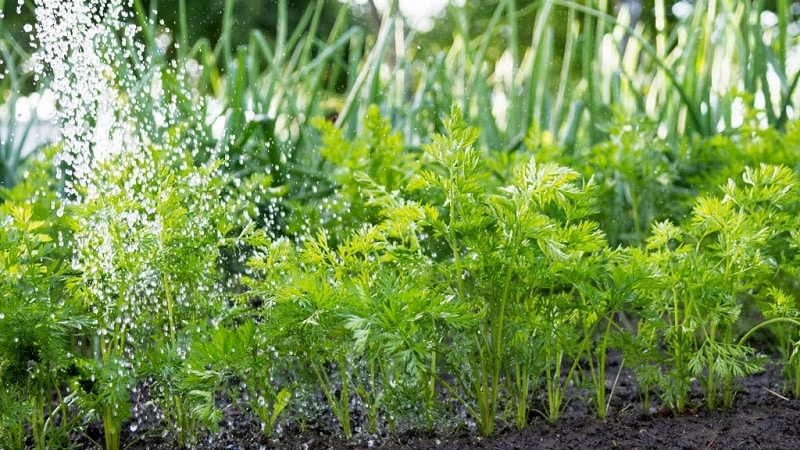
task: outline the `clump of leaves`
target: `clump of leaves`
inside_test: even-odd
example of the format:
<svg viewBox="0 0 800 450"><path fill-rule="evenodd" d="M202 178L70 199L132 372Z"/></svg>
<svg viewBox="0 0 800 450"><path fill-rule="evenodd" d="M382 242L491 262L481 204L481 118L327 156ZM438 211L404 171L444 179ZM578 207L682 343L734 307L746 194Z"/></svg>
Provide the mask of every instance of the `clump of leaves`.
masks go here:
<svg viewBox="0 0 800 450"><path fill-rule="evenodd" d="M723 188L725 199L743 212L754 225L768 234L767 241L759 250L770 270L769 283L765 280L756 299L758 304L748 305L750 310L760 313L766 320L756 325L755 328L768 328L775 339L775 349L782 357L785 377L793 384L791 389L796 397L800 388L798 377L798 345L800 309L797 277L800 272L800 258L797 225L797 217L800 212L800 192L797 175L784 166L761 165L758 169L746 168L742 176L742 186L731 181ZM791 142L792 135L787 132L785 146ZM797 139L796 129L793 139ZM746 334L751 335L752 329Z"/></svg>
<svg viewBox="0 0 800 450"><path fill-rule="evenodd" d="M578 167L596 177L599 185L599 220L602 228L608 235L612 245L638 245L644 241L653 222L673 217L680 217L689 211L692 192L679 185L681 156L680 147L668 145L658 134L658 124L641 117L632 118L616 110L614 121L607 125L607 138L595 146L578 151L568 163L578 163Z"/></svg>
<svg viewBox="0 0 800 450"><path fill-rule="evenodd" d="M777 348L783 364L783 373L790 386L787 390L791 391L796 399L800 399L800 309L797 298L791 296L783 289L776 287L770 287L767 291L765 304L763 306L763 314L766 320L755 326L740 339L740 343L744 343L752 334L764 327L768 327L771 331L776 340ZM797 233L793 231L792 236L793 241L792 246L797 251Z"/></svg>
<svg viewBox="0 0 800 450"><path fill-rule="evenodd" d="M305 240L299 250L288 240L256 242L260 251L249 262L256 276L246 281L251 290L248 296L257 296L263 303L263 326L259 329L278 355L286 355L299 366L308 368L342 427L345 436L352 435L351 401L357 397L367 410L367 429L377 433L379 414L399 400L388 401L388 397L407 391L401 388L410 385L423 386L440 344L440 337L433 333L442 322L456 323L464 313L447 298L430 290L430 262L419 252L419 242L412 221L424 215L417 205L396 204L380 211L384 219L374 226L366 226L344 237L337 247L332 246L325 231ZM384 191L372 182L375 196ZM390 411L390 423L401 410ZM426 391L425 398L431 401L434 393Z"/></svg>
<svg viewBox="0 0 800 450"><path fill-rule="evenodd" d="M191 414L213 431L218 430L223 413L217 402L221 395L230 402L227 408L236 407L246 408L255 413L261 422L262 431L266 434L272 434L279 418L290 401L292 395L288 386L278 390L276 376L278 370L274 368L281 365L283 358L268 345L254 320L248 318L241 324L226 323L219 327L209 329L205 334L197 334L185 361L180 387L192 404Z"/></svg>
<svg viewBox="0 0 800 450"><path fill-rule="evenodd" d="M756 169L747 168L742 176L743 186L731 180L723 188L724 198L708 196L698 199L689 222L680 226L667 222L655 224L645 249L634 249L632 263L648 268L650 282L639 290L642 317L638 329L639 351L632 352L631 359L637 361L636 368L643 378L658 385L665 403L679 413L687 407L691 378L697 378L705 389L707 406L715 409L721 396L723 407L732 405L734 390L733 380L762 370L763 362L754 349L736 341L743 310L769 291L769 282L775 275L776 261L771 255L775 241L786 235L797 203L794 174L786 167L763 165Z"/></svg>
<svg viewBox="0 0 800 450"><path fill-rule="evenodd" d="M80 272L71 282L95 318L93 348L98 370L133 374L136 369L137 354L144 355L150 346L159 345L175 349L180 357L186 353L178 337L217 318L224 305L220 259L221 249L229 244L228 235L232 227L222 197L222 178L217 176L215 164L195 166L190 154L152 146L140 152L124 152L112 162L107 160L99 164L91 182L81 191L82 203L73 207L76 252L73 264ZM128 409L128 393L135 381L135 376L114 377L100 389L97 397L105 422L107 446L118 446L119 426ZM180 423L188 413L173 393L161 406L171 423ZM163 391L176 393L173 379L156 376L153 380ZM149 375L158 375L161 371L150 371Z"/></svg>
<svg viewBox="0 0 800 450"><path fill-rule="evenodd" d="M591 287L596 279L603 278L605 238L596 223L587 218L594 213L595 190L593 180L583 182L576 171L551 162L538 162L532 158L520 162L509 185L500 187L491 184L492 176L484 162L493 157L475 148L478 131L466 126L458 109L453 109L451 116L445 119L445 135L435 136L432 143L423 147L423 169L412 181L410 189L424 191L426 200L424 224L434 238L444 241L449 251L444 257L436 258L439 277L437 288L473 312L478 320L470 328L448 331L452 351L448 354L450 369L466 366L456 386L440 380L454 395L461 395L483 435L492 434L501 403L505 403L501 387L504 380L509 383L508 391L516 394L507 402L520 428L526 424L531 383L545 377L549 419L556 420L563 404L562 363L572 362L565 383L569 383L581 357L591 351L593 330L605 313L596 293Z"/></svg>
<svg viewBox="0 0 800 450"><path fill-rule="evenodd" d="M418 403L433 404L439 384L468 409L483 435L492 434L499 411L504 407L513 412L517 425L526 426L534 385L544 373L547 382L548 418L555 420L562 409L567 385L576 375L580 358L593 358L594 331L610 314L598 280L605 278L607 259L605 236L588 217L594 213L594 182L582 182L578 172L556 164L520 157L518 167L507 175L491 170L498 167L493 155L474 147L480 132L466 125L460 111L456 107L444 122L445 135L437 135L424 147L418 166L408 165L408 187L395 189L383 171L343 170L340 193L349 193L361 205L352 217L367 219L362 228L330 238L326 229L305 240L299 252L287 241L270 242L250 264L260 276L249 284L267 307L272 342L290 347L307 361L347 434L350 420L347 399L352 389L366 403L371 423L386 397L401 378L424 383ZM336 137L342 167L352 167L353 145ZM331 366L339 370L336 384L327 374ZM562 381L562 365L570 363L567 379ZM347 344L348 335L355 339L355 345ZM510 177L507 187L498 183ZM353 370L361 366L364 376Z"/></svg>
<svg viewBox="0 0 800 450"><path fill-rule="evenodd" d="M334 244L338 243L338 238L360 228L365 223L374 223L379 217L377 207L369 205L369 199L361 189L361 185L355 178L360 175L365 175L389 192L404 189L410 175L410 170L415 166L414 155L404 151L402 136L392 130L388 120L383 118L377 105L371 105L363 119L362 128L354 140L346 139L343 131L327 120L316 118L312 122L321 135L320 155L323 159L317 172L327 174L325 179L310 179L303 192L293 197L293 215L289 220L290 233L311 234L318 228L325 228Z"/></svg>
<svg viewBox="0 0 800 450"><path fill-rule="evenodd" d="M59 209L60 201L49 188L49 163L43 158L27 166L20 183L10 190L4 188L1 193L5 201L0 206L0 386L3 407L0 411L0 447L23 448L29 434L36 448L67 445L69 431L82 417L81 409L75 408L77 392L69 382L74 363L73 340L88 323L86 312L64 286L71 269L66 263L69 252L66 245L70 235L65 233L63 220L51 212L50 208Z"/></svg>

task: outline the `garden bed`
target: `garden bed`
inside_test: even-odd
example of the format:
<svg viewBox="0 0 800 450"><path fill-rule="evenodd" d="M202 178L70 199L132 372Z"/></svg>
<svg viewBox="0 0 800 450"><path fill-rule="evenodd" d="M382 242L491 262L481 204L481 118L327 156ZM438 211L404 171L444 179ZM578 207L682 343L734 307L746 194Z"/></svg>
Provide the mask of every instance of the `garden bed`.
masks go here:
<svg viewBox="0 0 800 450"><path fill-rule="evenodd" d="M337 431L326 425L312 424L304 433L290 426L283 430L280 437L268 437L261 432L257 420L237 410L226 415L219 433L202 438L195 448L208 450L269 449L356 449L373 448L396 449L514 449L609 448L632 449L792 449L800 439L800 401L782 396L783 382L777 369L771 366L766 372L744 379L732 410L710 411L702 407L677 417L667 410L652 406L647 415L643 412L633 376L625 370L620 378L611 403L613 411L606 421L598 420L587 407L585 402L573 401L568 404L562 418L552 424L536 413L526 429L518 431L511 424L501 428L495 436L487 438L463 427L437 433L409 430L394 436L358 435L349 440L343 439ZM159 437L157 426L150 430L140 428L133 432L127 427L123 446L132 449L164 450L174 448L174 443Z"/></svg>

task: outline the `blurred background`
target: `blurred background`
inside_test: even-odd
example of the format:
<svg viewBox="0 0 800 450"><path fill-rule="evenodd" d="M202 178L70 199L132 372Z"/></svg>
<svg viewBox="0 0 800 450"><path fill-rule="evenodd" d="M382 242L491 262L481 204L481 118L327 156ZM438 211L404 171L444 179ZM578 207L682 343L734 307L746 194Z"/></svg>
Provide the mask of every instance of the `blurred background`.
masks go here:
<svg viewBox="0 0 800 450"><path fill-rule="evenodd" d="M800 67L800 0L739 1L735 0L425 0L136 0L131 3L150 59L156 66L171 61L197 76L193 86L204 99L203 120L218 143L230 140L234 129L250 130L230 145L230 154L271 160L254 164L253 171L289 158L277 174L299 164L314 168L316 161L306 125L309 118L321 115L335 121L347 136L354 136L369 105L377 104L411 148L418 147L438 128L437 119L459 103L468 121L482 129L482 144L495 149L518 149L534 127L545 142L557 144L572 156L607 139L612 124L621 117L641 117L656 123L657 135L672 144L691 136L707 137L748 124L780 130L796 116ZM34 77L29 60L37 45L31 42L34 3L0 0L0 128L2 183L13 184L16 168L32 150L56 137L54 96L47 89L47 76Z"/></svg>

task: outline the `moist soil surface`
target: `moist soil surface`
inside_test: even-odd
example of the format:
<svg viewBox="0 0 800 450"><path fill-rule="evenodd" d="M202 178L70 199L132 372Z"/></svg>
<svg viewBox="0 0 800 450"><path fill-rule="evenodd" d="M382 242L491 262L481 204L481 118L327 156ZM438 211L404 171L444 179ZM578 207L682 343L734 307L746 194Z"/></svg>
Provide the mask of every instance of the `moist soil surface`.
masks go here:
<svg viewBox="0 0 800 450"><path fill-rule="evenodd" d="M534 449L800 449L800 402L782 394L785 384L778 369L772 367L766 371L740 381L733 408L711 411L702 406L677 416L655 403L645 412L633 376L626 370L621 371L611 400L609 418L600 421L587 406L588 393L575 392L560 418L553 424L534 412L526 429L519 431L510 424L498 423L496 435L488 438L481 437L472 429L464 427L433 433L412 430L389 436L356 435L349 440L344 439L332 419L317 425L310 425L302 432L287 424L279 438L266 436L261 433L258 422L248 415L234 409L227 412L218 433L204 437L190 448L214 450L275 449L366 449L371 448L394 449ZM130 430L129 426L124 427L123 448L163 450L177 447L161 435L169 433L161 423ZM698 389L692 401L699 405L703 401ZM610 366L608 372L616 374L617 370Z"/></svg>

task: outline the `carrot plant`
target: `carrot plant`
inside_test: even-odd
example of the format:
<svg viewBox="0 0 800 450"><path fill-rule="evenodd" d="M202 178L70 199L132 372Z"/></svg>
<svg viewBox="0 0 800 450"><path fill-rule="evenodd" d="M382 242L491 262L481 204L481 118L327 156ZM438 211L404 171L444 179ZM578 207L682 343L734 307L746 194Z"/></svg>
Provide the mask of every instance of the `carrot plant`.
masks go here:
<svg viewBox="0 0 800 450"><path fill-rule="evenodd" d="M98 400L106 428L108 446L116 446L121 422L128 414L128 393L135 384L138 356L157 344L161 352L177 351L175 358L181 358L186 352L182 336L197 327L201 328L220 313L222 306L220 251L226 244L231 225L222 202L222 179L215 176L216 166L194 167L189 154L177 155L163 148L150 147L147 152L120 155L114 162L99 166L92 184L98 191L86 191L83 203L72 208L76 250L74 265L80 273L71 281L95 320L93 347L96 370L100 374L108 373L107 385L102 386ZM176 429L179 439L189 439L180 425L190 418L169 371L163 372L170 357L165 356L162 367L147 372L164 395L160 404L171 423L180 424Z"/></svg>
<svg viewBox="0 0 800 450"><path fill-rule="evenodd" d="M383 117L377 105L372 105L366 112L358 136L348 140L343 131L327 120L320 118L312 121L320 136L319 154L322 158L318 166L318 173L326 175L308 181L303 191L298 195L287 198L294 214L285 220L288 224L287 231L293 234L307 233L318 226L329 231L330 237L335 240L359 228L365 223L375 223L379 217L379 207L370 204L357 177L366 175L389 192L403 189L415 164L412 153L404 152L403 137L392 129L388 120Z"/></svg>
<svg viewBox="0 0 800 450"><path fill-rule="evenodd" d="M0 216L3 220L2 246L3 290L0 318L0 356L4 395L9 405L16 403L27 409L26 420L14 419L12 407L9 415L3 414L9 439L23 442L28 425L36 448L65 444L67 436L57 423L58 416L66 423L71 421L70 405L74 402L74 393L64 395L61 390L65 387L65 376L70 366L71 353L71 334L83 324L78 305L59 295L64 283L65 271L62 262L55 258L53 238L44 232L45 222L33 219L30 206L5 204ZM55 390L59 396L57 402L51 402L50 394Z"/></svg>
<svg viewBox="0 0 800 450"><path fill-rule="evenodd" d="M266 298L281 298L281 302L265 301L269 316L283 324L287 321L279 319L308 294L298 289L310 289L311 283L323 283L312 290L316 295L326 292L338 299L335 312L326 307L323 312L331 319L301 326L315 332L336 334L322 340L301 337L303 352L292 351L307 358L332 358L308 353L313 349L328 354L320 344L324 341L339 341L336 362L341 369L334 380L329 377L327 364L308 363L347 434L350 426L348 396L355 394L367 410L367 430L377 432L379 412L386 413L389 426L393 428L399 419L422 420L431 427L436 397L434 373L437 367L437 355L443 342L436 334L444 322L453 322L463 314L440 293L432 290L431 260L422 252L421 219L425 216L421 205L403 199L400 194L415 164L408 154L401 154L400 136L393 133L376 108L371 108L365 118L361 135L353 141L346 140L337 129L326 122L316 123L322 133L322 153L332 177L319 186L330 186L330 196L321 207L295 219L297 232L324 226L316 236L298 234L305 241L296 258L303 262L302 268L283 262L272 267L257 257L250 263L262 279L251 286L254 294ZM287 243L273 242L267 254L287 251ZM286 336L278 339L272 330L270 341L290 342ZM424 403L419 405L418 392L424 392ZM275 269L279 270L279 280L271 279ZM283 325L280 332L288 332L293 328ZM294 273L296 277L287 277L284 273ZM278 289L282 293L266 295ZM332 395L338 388L340 397ZM309 207L298 205L303 212ZM288 282L291 286L278 288Z"/></svg>
<svg viewBox="0 0 800 450"><path fill-rule="evenodd" d="M0 390L3 407L0 411L0 446L7 448L24 448L27 437L36 449L68 445L70 431L82 421L86 412L80 405L81 390L77 382L80 378L77 368L80 355L74 344L90 324L88 313L65 286L72 271L68 264L70 235L62 218L52 214L51 208L61 206L57 194L49 189L52 165L44 161L30 161L24 166L27 174L13 189L0 188L0 274L0 378L3 386Z"/></svg>
<svg viewBox="0 0 800 450"><path fill-rule="evenodd" d="M353 214L366 220L365 228L355 229L334 247L324 231L304 243L297 257L304 266L285 269L293 258L289 242L271 244L268 263L257 260L250 264L262 273L277 270L281 281L258 281L253 292L264 297L268 291L273 299L264 298L274 322L275 342L299 341L291 347L301 349L346 433L350 425L347 398L352 383L370 405L377 398L376 381L396 376L398 368L430 379L429 399L433 399L435 384L442 384L470 410L482 433L491 434L502 403L502 380L514 380L518 397L514 399L519 426L526 424L531 381L544 369L549 374L550 418L556 420L566 394L560 379L562 362L570 361L573 376L583 352L589 352L595 324L587 322L583 331L574 317L583 309L599 308L599 297L588 287L595 272L580 274L578 266L602 272L602 259L595 254L605 246L602 234L585 216L592 213L591 184L580 186L577 172L552 164L521 163L510 186L500 189L487 169L488 156L474 147L478 131L465 125L457 108L445 122L446 133L423 148L422 167L415 171L406 192L391 189L394 184L383 171L372 171L383 178L374 179L366 172L355 172L340 192L363 203ZM368 376L363 384L353 377L344 336L347 329L356 335L356 349L365 352ZM437 359L439 340L431 338L442 333L456 350ZM339 367L338 399L323 362ZM462 365L470 368L454 385L444 373ZM388 366L377 355L391 355L399 359ZM503 275L500 292L493 274L500 267ZM472 321L455 320L466 311L475 315ZM363 215L364 208L377 208L377 215ZM341 329L341 317L348 317L345 329ZM401 320L408 313L416 320ZM531 346L542 352L532 356ZM516 345L507 346L509 336ZM348 151L344 156L359 155Z"/></svg>
<svg viewBox="0 0 800 450"><path fill-rule="evenodd" d="M795 398L799 398L800 386L800 361L798 355L800 351L800 341L798 337L800 326L800 310L797 305L796 299L780 288L770 287L767 292L767 298L762 310L766 320L756 325L740 338L739 342L742 344L746 343L749 337L762 328L767 327L772 330L771 334L775 336L777 343L777 349L780 355L783 366L783 373L789 387L785 390L792 392ZM796 234L793 238L795 242L791 245L797 249Z"/></svg>
<svg viewBox="0 0 800 450"><path fill-rule="evenodd" d="M217 429L224 399L258 417L266 434L276 431L282 418L304 420L312 399L324 398L346 435L409 423L432 427L458 402L485 436L493 433L499 419L525 428L533 410L557 421L575 383L588 380L596 415L607 417L606 360L610 348L618 345L646 391L656 386L664 402L678 413L690 407L690 385L698 380L710 408L732 404L737 378L760 370L763 359L747 341L757 330L773 332L798 396L798 201L796 174L779 163L795 164L798 126L791 122L799 77L790 60L791 37L785 13L773 31L759 19L764 5L718 0L698 0L691 14L668 27L665 1L654 2L655 30L649 30L623 7L615 17L605 14L610 2L539 1L520 8L511 0L492 3L486 29L477 34L468 14L481 6L448 9L454 32L449 48L428 53L422 35L405 27L394 1L377 23L376 36L351 23L343 7L327 37L316 38L324 2L311 3L294 30L288 28L289 1L277 1L278 31L273 41L253 30L246 44L233 49L233 0L225 0L220 42L189 45L185 15L174 48L139 0L131 13L113 1L102 18L83 14L86 3L37 0L39 49L34 64L57 91L64 134L57 183L10 171L19 161L19 148L4 133L2 178L8 183L35 178L36 198L5 190L0 216L3 273L0 318L0 402L14 404L0 412L3 446L21 448L30 429L36 447L60 445L74 423L102 420L106 449L120 448L123 421L131 415L131 391L146 382L178 445L192 445L203 427ZM249 275L243 283L226 284L221 259ZM244 265L241 248L227 249L235 227L254 254ZM0 51L11 66L24 54L1 41ZM566 17L568 32L561 47L553 17ZM12 66L0 89L21 84ZM54 193L64 183L68 206ZM251 236L250 218L264 227ZM312 127L321 134L321 144L314 147ZM788 12L788 0L777 1L779 12ZM524 34L520 22L529 19L534 26Z"/></svg>
<svg viewBox="0 0 800 450"><path fill-rule="evenodd" d="M435 363L435 355L441 343L433 332L438 322L455 322L463 314L442 295L429 290L429 265L419 251L418 238L413 230L412 219L422 215L421 208L403 204L387 210L384 221L354 231L334 248L324 232L305 241L297 254L289 241L281 240L269 244L249 263L260 277L248 282L252 293L264 301L264 335L280 354L288 355L310 370L347 437L352 433L351 400L358 397L366 408L368 430L377 431L379 412L387 410L387 399L408 384L423 387L430 374L426 369ZM430 391L425 397L430 402L434 393Z"/></svg>
<svg viewBox="0 0 800 450"><path fill-rule="evenodd" d="M219 408L218 403L221 394L231 402L225 409L232 407L248 408L260 419L262 432L268 435L274 433L277 420L291 400L291 386L280 388L274 386L283 358L278 358L260 333L254 320L250 319L238 325L225 323L221 326L210 328L204 333L193 335L194 339L179 377L179 387L191 404L191 414L212 431L217 431L224 411Z"/></svg>
<svg viewBox="0 0 800 450"><path fill-rule="evenodd" d="M594 174L600 186L600 222L613 244L638 245L646 237L653 222L670 217L677 217L689 212L688 191L677 186L681 175L680 171L682 160L679 148L667 145L666 141L658 137L656 124L643 117L634 118L624 117L617 111L612 121L600 128L608 134L607 139L592 147L576 150L570 162L581 161L584 173Z"/></svg>
<svg viewBox="0 0 800 450"><path fill-rule="evenodd" d="M249 264L260 276L258 281L248 283L253 293L263 299L266 315L262 329L268 342L276 345L276 351L298 361L299 367L306 367L316 380L332 412L339 421L345 436L350 437L352 433L350 414L349 347L343 322L338 315L347 307L347 297L341 299L332 278L332 270L326 267L316 268L313 263L315 258L324 258L329 250L323 233L318 239L308 242L308 254L297 254L289 241L281 240L260 248L260 252L252 258ZM326 255L335 258L332 254Z"/></svg>
<svg viewBox="0 0 800 450"><path fill-rule="evenodd" d="M724 407L731 407L734 391L733 380L761 370L763 361L752 348L739 343L737 335L742 311L754 304L769 287L769 281L775 274L775 260L770 254L774 241L789 233L784 225L792 222L792 212L795 208L794 175L785 167L763 165L757 169L747 168L742 176L744 187L731 180L723 189L724 197L701 197L697 202L689 222L679 226L665 221L656 225L645 249L635 251L634 264L643 264L651 273L652 284L640 290L644 304L637 338L646 343L644 347L653 357L644 365L641 360L637 368L643 371L649 366L664 369L649 375L662 388L662 397L669 406L680 413L687 405L691 378L697 378L704 388L707 406L716 408L720 398ZM663 343L665 349L663 353L657 349Z"/></svg>
<svg viewBox="0 0 800 450"><path fill-rule="evenodd" d="M797 174L787 167L762 164L757 168L746 168L741 177L741 184L730 181L722 188L725 195L721 204L732 205L720 212L714 211L716 217L705 217L701 225L704 238L717 233L718 250L721 254L718 262L729 276L728 282L730 291L746 290L743 301L765 302L764 295L772 293L775 307L766 315L776 319L780 317L787 322L794 315L790 308L780 308L781 296L775 291L769 278L780 279L782 267L792 264L793 255L786 250L793 245L792 233L796 233L796 218L800 208L800 194L797 187ZM729 407L732 402L729 379L722 378L723 404ZM735 337L729 334L737 330L726 330L727 335L722 335L725 343L732 344ZM709 380L707 389L713 394L713 380ZM782 351L789 350L785 344Z"/></svg>
<svg viewBox="0 0 800 450"><path fill-rule="evenodd" d="M454 351L449 354L449 368L465 366L470 369L455 379L459 382L455 386L443 378L439 380L452 394L460 396L473 416L482 434L491 435L502 404L504 379L510 383L509 390L517 394L509 402L520 427L526 423L530 383L544 371L548 406L547 417L555 421L563 405L564 391L561 379L562 364L570 363L567 380L575 374L578 358L590 350L592 333L581 333L581 314L598 307L599 299L587 289L581 292L581 285L603 272L601 253L606 241L595 223L586 218L593 213L592 180L582 184L578 172L553 163L538 163L532 159L520 162L509 185L499 187L488 168L491 157L475 147L478 131L465 125L459 109L455 108L445 120L445 135L435 135L431 144L423 146L422 170L412 179L410 189L420 193L426 214L423 221L433 238L442 242L441 255L435 258L439 279L438 288L478 315L475 326L462 330L450 330ZM588 269L582 275L578 267Z"/></svg>
<svg viewBox="0 0 800 450"><path fill-rule="evenodd" d="M797 358L798 312L796 279L798 254L798 234L796 228L796 220L800 207L800 194L797 174L784 166L762 166L757 169L746 169L742 177L743 186L730 182L724 188L725 198L746 214L751 221L769 234L768 241L760 250L772 271L771 280L763 286L757 310L767 319L757 325L741 338L741 343L757 329L769 328L776 341L776 347L784 363L784 373L792 385L791 391L797 395ZM790 142L793 135L789 133L784 140Z"/></svg>

